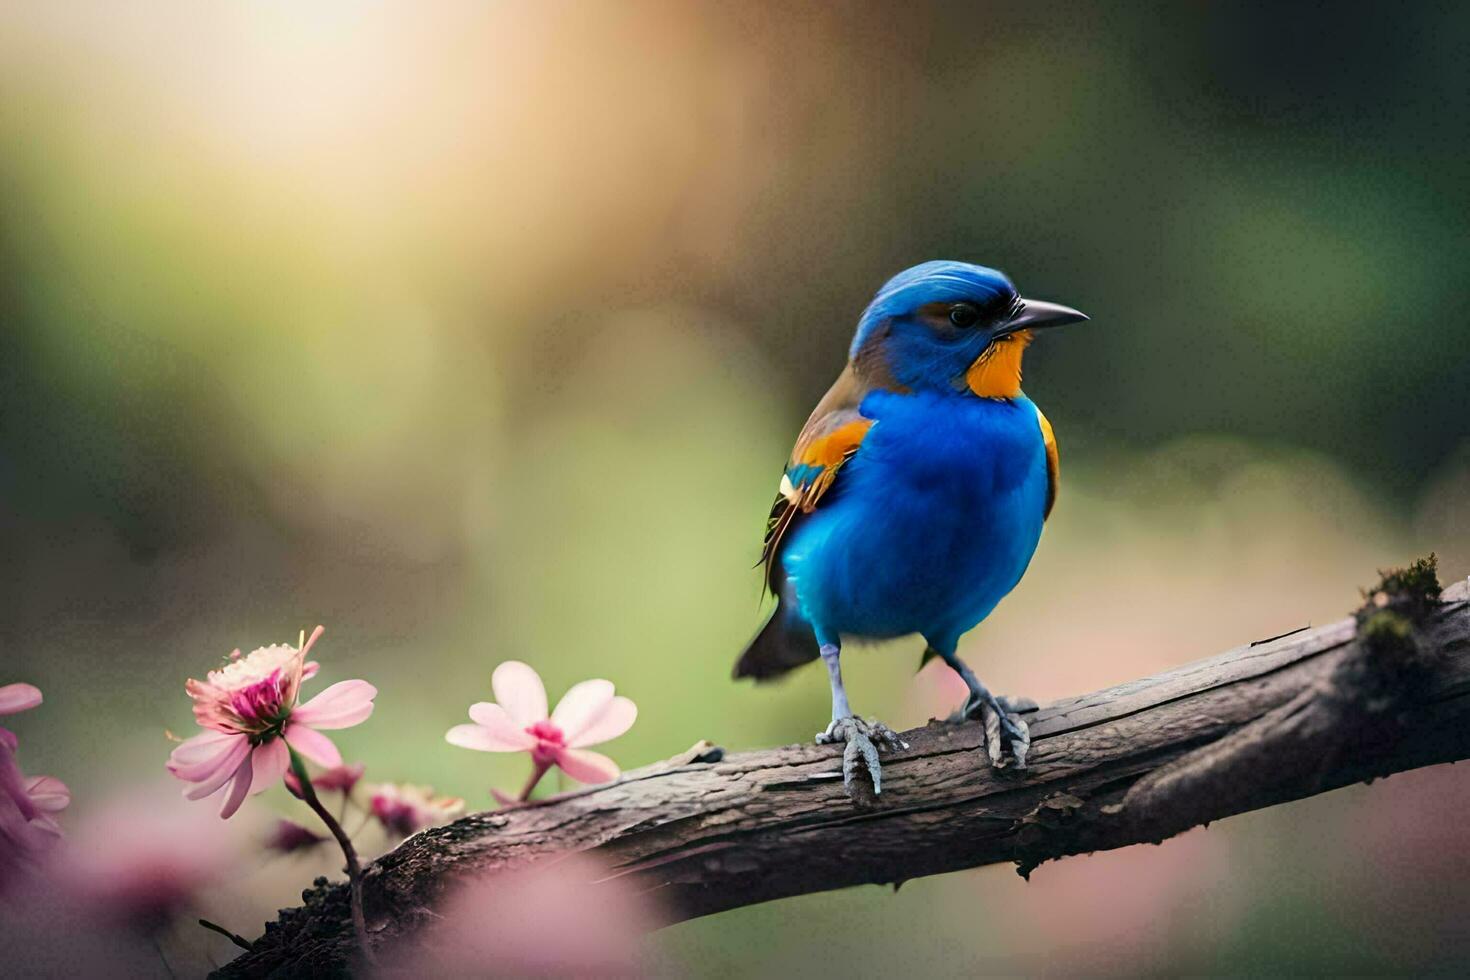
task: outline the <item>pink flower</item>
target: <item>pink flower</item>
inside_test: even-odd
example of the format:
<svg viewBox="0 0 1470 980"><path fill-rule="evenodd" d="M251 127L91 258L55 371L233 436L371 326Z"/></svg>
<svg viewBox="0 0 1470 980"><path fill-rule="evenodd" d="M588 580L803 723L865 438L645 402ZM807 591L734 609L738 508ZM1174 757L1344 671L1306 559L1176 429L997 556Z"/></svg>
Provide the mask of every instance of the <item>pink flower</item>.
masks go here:
<svg viewBox="0 0 1470 980"><path fill-rule="evenodd" d="M42 704L42 696L40 690L32 685L24 683L14 683L0 686L0 715L9 715L32 709Z"/></svg>
<svg viewBox="0 0 1470 980"><path fill-rule="evenodd" d="M319 665L304 658L324 629L319 625L299 649L283 644L256 649L244 657L234 650L229 665L209 672L205 681L190 679L186 685L197 723L207 731L183 742L172 753L167 768L177 778L197 785L184 792L187 799L198 800L229 786L220 814L223 819L235 814L247 795L265 791L289 770L291 750L327 769L343 764L336 746L318 730L353 727L370 717L377 688L362 679L335 683L304 704L298 704L300 684L314 675Z"/></svg>
<svg viewBox="0 0 1470 980"><path fill-rule="evenodd" d="M332 791L350 795L352 791L365 772L365 763L356 763L335 766L311 777L312 787L318 791ZM302 798L300 782L293 771L288 770L284 777L287 788L296 798Z"/></svg>
<svg viewBox="0 0 1470 980"><path fill-rule="evenodd" d="M122 795L105 798L69 835L66 848L60 848L52 876L66 897L68 908L84 916L92 926L103 923L129 928L145 934L160 930L194 904L201 893L221 879L243 870L244 840L250 835L233 827L222 829L213 817L181 802L171 790L164 796L165 780L148 780Z"/></svg>
<svg viewBox="0 0 1470 980"><path fill-rule="evenodd" d="M327 841L327 838L291 820L282 818L278 820L264 841L264 845L267 849L283 854L289 854L314 847Z"/></svg>
<svg viewBox="0 0 1470 980"><path fill-rule="evenodd" d="M27 777L20 768L16 756L18 741L11 731L0 726L0 888L4 887L8 880L33 867L37 859L61 837L61 829L54 817L69 805L70 795L66 786L54 777L46 776ZM0 686L0 715L14 714L34 708L42 703L42 693L34 686L22 683Z"/></svg>
<svg viewBox="0 0 1470 980"><path fill-rule="evenodd" d="M0 792L0 892L4 891L12 879L27 876L34 870L43 855L61 839L62 831L55 818L71 801L67 787L52 776L25 777L21 775L21 800ZM34 813L33 817L24 816L27 811Z"/></svg>
<svg viewBox="0 0 1470 980"><path fill-rule="evenodd" d="M637 717L637 706L627 697L615 696L612 682L598 679L579 682L568 691L548 718L546 690L538 674L526 663L511 661L498 665L490 681L497 703L480 702L471 706L468 713L474 724L457 725L446 733L446 740L452 744L481 751L500 752L529 751L539 774L553 764L583 783L600 783L617 779L621 772L612 759L584 748L613 739L627 731Z"/></svg>
<svg viewBox="0 0 1470 980"><path fill-rule="evenodd" d="M70 895L42 879L16 901L7 902L0 914L0 973L8 977L157 977L161 975L158 948L148 939L97 921L94 917L79 911Z"/></svg>
<svg viewBox="0 0 1470 980"><path fill-rule="evenodd" d="M398 785L384 783L375 787L370 802L371 812L389 832L405 837L425 828L449 822L465 812L465 800L458 798L433 796L432 786Z"/></svg>
<svg viewBox="0 0 1470 980"><path fill-rule="evenodd" d="M50 776L23 777L23 790L29 807L37 816L25 822L28 827L54 837L61 837L62 831L54 816L68 807L70 800L69 790L60 780ZM8 812L11 816L21 815L21 808L13 803ZM6 818L0 815L0 833L7 833Z"/></svg>
<svg viewBox="0 0 1470 980"><path fill-rule="evenodd" d="M22 774L15 757L18 744L15 735L6 728L0 727L0 795L9 798L25 820L34 820L39 813L30 797ZM40 690L32 685L23 683L13 683L0 688L0 716L15 714L35 708L43 702Z"/></svg>
<svg viewBox="0 0 1470 980"><path fill-rule="evenodd" d="M667 914L655 904L650 891L584 851L562 855L526 866L460 880L445 897L432 923L386 950L384 976L471 977L632 977L650 974L640 954L643 935L661 925Z"/></svg>

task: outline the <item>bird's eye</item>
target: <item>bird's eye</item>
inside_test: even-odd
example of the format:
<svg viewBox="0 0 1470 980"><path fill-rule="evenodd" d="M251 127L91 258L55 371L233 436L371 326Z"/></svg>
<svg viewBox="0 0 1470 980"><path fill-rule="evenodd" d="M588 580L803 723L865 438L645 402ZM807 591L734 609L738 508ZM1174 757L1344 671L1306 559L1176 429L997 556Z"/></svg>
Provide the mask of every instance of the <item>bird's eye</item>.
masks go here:
<svg viewBox="0 0 1470 980"><path fill-rule="evenodd" d="M964 303L959 303L950 307L948 316L951 323L955 326L961 328L968 328L974 326L980 318L979 312L974 306Z"/></svg>

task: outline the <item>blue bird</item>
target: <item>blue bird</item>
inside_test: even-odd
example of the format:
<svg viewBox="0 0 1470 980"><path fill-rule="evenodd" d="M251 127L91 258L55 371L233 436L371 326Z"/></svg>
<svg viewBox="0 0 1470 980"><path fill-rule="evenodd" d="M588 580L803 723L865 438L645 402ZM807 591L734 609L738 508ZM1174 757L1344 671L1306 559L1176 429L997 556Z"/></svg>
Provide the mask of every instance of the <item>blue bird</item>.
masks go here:
<svg viewBox="0 0 1470 980"><path fill-rule="evenodd" d="M844 778L849 794L860 762L881 793L879 749L904 745L887 725L853 716L838 666L843 638L878 639L920 634L927 643L924 660L937 655L964 680L970 693L957 718L983 718L992 765L1024 767L1029 735L1019 712L1030 706L994 696L955 654L960 637L984 619L1021 579L1034 552L1057 492L1058 454L1052 426L1021 390L1022 356L1037 330L1088 319L1069 307L1021 298L1009 279L997 270L955 261L930 261L897 274L880 289L859 320L846 367L808 419L785 468L766 532L762 562L777 608L735 665L735 676L769 680L820 656L830 672L833 722L816 741L844 744Z"/></svg>

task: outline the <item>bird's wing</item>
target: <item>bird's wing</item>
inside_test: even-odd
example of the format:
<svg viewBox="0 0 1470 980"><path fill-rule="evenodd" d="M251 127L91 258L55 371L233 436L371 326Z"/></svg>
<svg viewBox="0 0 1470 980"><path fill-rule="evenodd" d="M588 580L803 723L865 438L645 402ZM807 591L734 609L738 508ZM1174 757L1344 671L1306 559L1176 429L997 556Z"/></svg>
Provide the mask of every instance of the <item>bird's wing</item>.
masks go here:
<svg viewBox="0 0 1470 980"><path fill-rule="evenodd" d="M1036 412L1044 443L1048 480L1048 489L1043 515L1044 521L1052 511L1057 496L1059 479L1059 453L1053 428L1043 413L1037 408Z"/></svg>
<svg viewBox="0 0 1470 980"><path fill-rule="evenodd" d="M802 429L782 477L766 528L761 561L765 569L766 587L775 592L778 586L774 582L781 543L792 526L802 515L811 513L834 483L843 464L857 452L873 421L861 415L858 408L869 388L856 377L850 364L818 404Z"/></svg>

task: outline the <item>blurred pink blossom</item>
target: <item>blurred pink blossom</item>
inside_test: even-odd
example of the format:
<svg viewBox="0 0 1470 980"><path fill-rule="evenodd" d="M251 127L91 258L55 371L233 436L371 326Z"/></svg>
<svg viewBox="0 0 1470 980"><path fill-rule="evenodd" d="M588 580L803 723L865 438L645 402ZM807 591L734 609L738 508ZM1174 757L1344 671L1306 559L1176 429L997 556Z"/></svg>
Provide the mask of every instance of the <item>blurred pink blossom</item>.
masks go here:
<svg viewBox="0 0 1470 980"><path fill-rule="evenodd" d="M6 793L0 793L0 892L5 891L14 880L35 869L43 857L61 839L62 831L55 818L70 803L70 795L66 786L52 776L25 777L21 775L21 797L35 817L27 819L15 798Z"/></svg>
<svg viewBox="0 0 1470 980"><path fill-rule="evenodd" d="M32 811L37 814L33 819L25 820L19 807L12 800L7 807L0 807L0 832L9 833L16 824L8 822L7 817L21 819L24 823L25 829L37 831L55 837L60 837L62 832L54 817L68 806L70 799L69 789L59 780L50 776L23 777L23 794ZM6 802L1 797L0 803Z"/></svg>
<svg viewBox="0 0 1470 980"><path fill-rule="evenodd" d="M318 834L308 828L289 819L281 818L276 823L265 839L264 844L267 849L283 854L289 854L314 847L327 841L327 837Z"/></svg>
<svg viewBox="0 0 1470 980"><path fill-rule="evenodd" d="M0 715L9 715L32 709L42 704L42 696L40 690L32 685L24 683L13 683L0 687Z"/></svg>
<svg viewBox="0 0 1470 980"><path fill-rule="evenodd" d="M0 910L0 975L13 978L100 978L109 977L148 978L161 976L159 947L134 931L99 922L78 907L74 899L48 879L35 881L20 900L8 902Z"/></svg>
<svg viewBox="0 0 1470 980"><path fill-rule="evenodd" d="M177 778L197 785L185 791L186 799L202 799L229 785L220 814L224 819L234 814L249 794L262 792L284 776L290 765L291 750L328 769L343 764L336 746L317 729L341 729L359 724L372 714L377 688L362 679L335 683L304 704L298 704L300 684L317 673L318 664L304 658L324 629L319 625L299 649L283 644L260 648L243 657L235 650L227 667L209 672L205 681L190 679L186 685L198 724L208 730L180 744L172 753L167 768Z"/></svg>
<svg viewBox="0 0 1470 980"><path fill-rule="evenodd" d="M529 751L537 771L531 782L553 764L561 768L571 777L587 784L612 781L621 774L617 764L605 756L585 748L618 737L630 728L638 715L636 705L628 698L616 695L613 683L600 679L584 681L571 687L548 718L548 700L542 680L533 668L523 662L509 661L498 665L490 681L497 702L478 702L468 709L473 724L461 724L447 731L445 738L452 744L481 751L498 752Z"/></svg>
<svg viewBox="0 0 1470 980"><path fill-rule="evenodd" d="M434 796L432 787L403 784L399 785L385 783L375 786L369 804L373 814L390 833L405 837L425 828L449 822L465 812L465 801L461 798Z"/></svg>
<svg viewBox="0 0 1470 980"><path fill-rule="evenodd" d="M1189 944L1205 949L1215 948L1238 928L1246 908L1238 881L1238 856L1232 853L1231 834L1217 826L1198 827L1155 845L1140 845L1049 862L1036 869L1024 884L1011 875L998 885L993 869L965 874L957 880L969 883L978 901L994 901L993 923L998 933L1018 937L1017 950L1032 958L1020 963L1021 975L1084 976L1142 976L1171 973L1171 942L1180 942L1182 928Z"/></svg>
<svg viewBox="0 0 1470 980"><path fill-rule="evenodd" d="M24 780L15 758L18 743L14 734L4 727L0 727L0 793L8 797L26 821L35 819L38 812L27 791ZM35 708L42 703L42 695L39 689L30 684L14 683L0 687L0 716L15 714Z"/></svg>
<svg viewBox="0 0 1470 980"><path fill-rule="evenodd" d="M401 970L404 975L461 978L492 976L575 977L618 977L646 975L639 961L641 936L659 925L659 909L629 879L614 877L607 866L584 854L566 854L522 868L473 879L444 901L435 925L425 930L417 942L400 945L384 965L386 976Z"/></svg>
<svg viewBox="0 0 1470 980"><path fill-rule="evenodd" d="M1362 799L1348 814L1345 843L1362 856L1358 862L1371 878L1389 879L1395 875L1383 864L1392 861L1401 867L1401 877L1412 881L1435 876L1464 880L1470 877L1470 849L1465 846L1464 826L1456 820L1445 819L1445 815L1470 812L1470 767L1452 764L1394 774L1392 779L1355 792Z"/></svg>
<svg viewBox="0 0 1470 980"><path fill-rule="evenodd" d="M311 777L312 787L318 791L334 791L350 795L352 791L365 772L365 763L355 763L335 766ZM302 797L300 782L293 771L288 769L284 778L288 791L298 798Z"/></svg>
<svg viewBox="0 0 1470 980"><path fill-rule="evenodd" d="M58 855L52 874L71 906L89 920L151 933L161 928L191 904L203 889L235 870L241 859L243 833L223 833L214 818L179 801L172 793L163 794L161 783L108 799L77 826Z"/></svg>
<svg viewBox="0 0 1470 980"><path fill-rule="evenodd" d="M0 726L0 890L21 873L34 867L36 862L61 836L61 829L55 818L70 802L69 790L60 780L49 776L27 777L20 768L16 756L18 741L11 731ZM34 708L42 703L41 691L32 685L21 683L0 686L0 715L14 714Z"/></svg>

